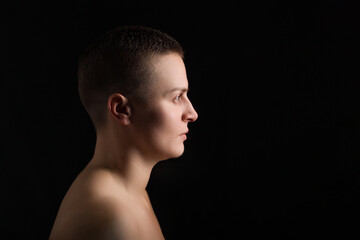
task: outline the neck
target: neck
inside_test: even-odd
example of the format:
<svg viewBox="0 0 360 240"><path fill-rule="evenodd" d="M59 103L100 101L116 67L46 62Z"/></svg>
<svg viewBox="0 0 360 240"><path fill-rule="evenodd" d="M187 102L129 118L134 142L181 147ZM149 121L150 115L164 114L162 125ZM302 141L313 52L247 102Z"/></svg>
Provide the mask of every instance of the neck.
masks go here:
<svg viewBox="0 0 360 240"><path fill-rule="evenodd" d="M118 179L120 184L124 186L125 190L130 194L135 195L143 195L149 180L152 169L157 161L147 159L135 148L128 144L121 142L118 137L111 135L98 135L96 143L94 155L89 165L90 168L104 168L111 171L112 174Z"/></svg>

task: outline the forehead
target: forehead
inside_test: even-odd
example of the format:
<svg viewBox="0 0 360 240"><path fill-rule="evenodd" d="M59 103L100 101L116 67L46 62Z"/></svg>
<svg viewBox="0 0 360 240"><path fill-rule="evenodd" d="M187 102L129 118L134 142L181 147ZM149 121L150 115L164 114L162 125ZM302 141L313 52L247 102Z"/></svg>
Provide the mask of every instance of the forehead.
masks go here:
<svg viewBox="0 0 360 240"><path fill-rule="evenodd" d="M170 88L188 88L188 82L186 73L186 69L184 63L182 59L178 54L174 53L169 53L171 54L162 55L154 57L152 60L153 71L152 72L152 78L156 85L156 89L162 91L166 91Z"/></svg>

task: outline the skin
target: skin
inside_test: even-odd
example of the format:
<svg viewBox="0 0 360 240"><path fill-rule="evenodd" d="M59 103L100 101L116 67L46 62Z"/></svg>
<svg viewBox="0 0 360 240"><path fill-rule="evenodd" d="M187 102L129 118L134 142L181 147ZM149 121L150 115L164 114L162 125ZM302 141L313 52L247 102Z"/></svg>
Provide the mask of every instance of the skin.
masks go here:
<svg viewBox="0 0 360 240"><path fill-rule="evenodd" d="M179 157L185 151L183 142L187 139L185 134L188 130L188 123L196 120L198 116L187 96L188 83L185 66L180 56L174 53L151 57L153 68L151 79L157 85L145 101L136 101L115 92L108 98L106 122L105 126L97 132L97 138L94 155L90 162L75 180L65 196L61 205L50 236L50 240L65 239L110 239L164 239L161 229L150 202L146 189L152 168L158 162L165 159Z"/></svg>

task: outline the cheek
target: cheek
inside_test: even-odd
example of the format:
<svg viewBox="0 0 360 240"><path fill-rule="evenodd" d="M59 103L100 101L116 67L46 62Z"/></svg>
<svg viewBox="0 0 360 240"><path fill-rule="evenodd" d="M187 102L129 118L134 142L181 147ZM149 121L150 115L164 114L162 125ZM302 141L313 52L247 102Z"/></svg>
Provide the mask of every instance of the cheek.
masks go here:
<svg viewBox="0 0 360 240"><path fill-rule="evenodd" d="M177 109L168 108L164 108L162 109L158 109L157 114L153 117L153 121L152 121L154 132L163 135L163 137L166 137L166 135L173 136L177 134L180 134L181 130L181 115Z"/></svg>
<svg viewBox="0 0 360 240"><path fill-rule="evenodd" d="M176 158L182 155L184 151L184 138L179 134L185 129L181 125L180 117L175 113L166 113L161 120L161 124L156 128L153 129L155 130L154 135L153 141L154 140L155 151L161 154L163 159Z"/></svg>
<svg viewBox="0 0 360 240"><path fill-rule="evenodd" d="M183 123L181 119L181 110L176 106L168 104L164 104L162 105L157 105L157 107L143 115L138 120L139 125L138 132L142 147L143 145L147 150L162 157L163 158L179 157L184 151L183 139L180 135L182 131L186 130L186 124Z"/></svg>
<svg viewBox="0 0 360 240"><path fill-rule="evenodd" d="M163 152L168 152L174 157L179 154L183 153L183 139L180 135L186 128L185 124L181 120L181 113L179 109L168 107L169 108L158 109L156 116L153 116L152 127L152 138L153 142L157 147L157 149Z"/></svg>

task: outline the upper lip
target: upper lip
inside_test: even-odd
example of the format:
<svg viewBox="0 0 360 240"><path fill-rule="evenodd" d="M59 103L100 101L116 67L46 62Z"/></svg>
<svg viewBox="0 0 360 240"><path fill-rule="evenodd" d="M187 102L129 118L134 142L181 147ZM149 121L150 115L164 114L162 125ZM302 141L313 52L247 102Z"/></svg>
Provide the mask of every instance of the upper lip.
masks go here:
<svg viewBox="0 0 360 240"><path fill-rule="evenodd" d="M180 134L181 135L186 134L190 131L189 130L188 128L186 131Z"/></svg>

